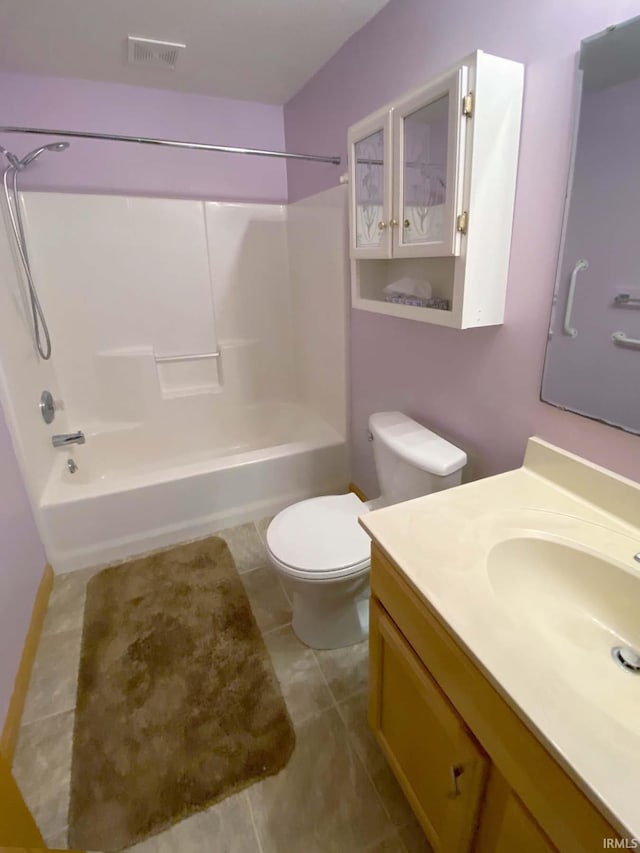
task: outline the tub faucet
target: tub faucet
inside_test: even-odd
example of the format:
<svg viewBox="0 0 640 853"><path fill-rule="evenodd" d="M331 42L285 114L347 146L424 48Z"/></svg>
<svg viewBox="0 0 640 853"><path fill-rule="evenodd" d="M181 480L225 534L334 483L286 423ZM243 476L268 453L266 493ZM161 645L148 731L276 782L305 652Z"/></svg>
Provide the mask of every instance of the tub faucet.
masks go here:
<svg viewBox="0 0 640 853"><path fill-rule="evenodd" d="M62 447L73 444L85 444L85 437L83 431L78 431L74 433L64 434L56 434L52 436L52 443L54 447Z"/></svg>

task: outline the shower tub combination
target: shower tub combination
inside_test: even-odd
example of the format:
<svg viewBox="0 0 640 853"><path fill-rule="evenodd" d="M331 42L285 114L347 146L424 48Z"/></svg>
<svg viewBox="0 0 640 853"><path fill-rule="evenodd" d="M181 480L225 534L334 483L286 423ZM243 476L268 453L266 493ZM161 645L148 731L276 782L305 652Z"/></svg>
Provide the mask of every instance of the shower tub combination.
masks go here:
<svg viewBox="0 0 640 853"><path fill-rule="evenodd" d="M21 454L38 524L50 563L57 573L98 566L269 516L304 498L347 489L346 392L345 208L343 195L294 211L295 227L289 228L289 211L281 205L55 193L19 193L18 175L45 151L65 151L70 143L54 142L34 150L21 159L0 145L8 164L4 172L7 211L26 302L31 310L28 329L40 359L51 362L47 382L65 410L49 430L75 442L81 428L86 444L54 442L48 479L41 486L41 455ZM83 323L79 323L67 305L82 305Z"/></svg>
<svg viewBox="0 0 640 853"><path fill-rule="evenodd" d="M86 445L61 449L42 496L39 511L42 532L49 559L58 573L106 563L179 542L202 537L228 527L274 514L286 505L311 496L345 489L348 480L347 452L344 437L306 407L291 403L266 403L237 407L214 419L194 411L179 431L169 422L151 428L140 425L86 434ZM66 461L72 457L78 469L71 474Z"/></svg>

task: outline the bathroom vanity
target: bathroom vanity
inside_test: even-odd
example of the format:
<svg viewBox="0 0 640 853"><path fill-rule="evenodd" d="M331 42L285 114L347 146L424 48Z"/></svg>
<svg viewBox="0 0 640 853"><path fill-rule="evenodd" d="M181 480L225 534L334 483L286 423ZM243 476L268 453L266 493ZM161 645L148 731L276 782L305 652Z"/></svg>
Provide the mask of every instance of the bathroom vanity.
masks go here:
<svg viewBox="0 0 640 853"><path fill-rule="evenodd" d="M640 836L640 722L640 676L622 667L612 652L617 646L638 648L640 637L640 564L633 559L640 549L640 487L539 440L530 439L522 469L364 515L360 521L373 538L371 577L370 676L369 721L434 850L486 853L596 851Z"/></svg>

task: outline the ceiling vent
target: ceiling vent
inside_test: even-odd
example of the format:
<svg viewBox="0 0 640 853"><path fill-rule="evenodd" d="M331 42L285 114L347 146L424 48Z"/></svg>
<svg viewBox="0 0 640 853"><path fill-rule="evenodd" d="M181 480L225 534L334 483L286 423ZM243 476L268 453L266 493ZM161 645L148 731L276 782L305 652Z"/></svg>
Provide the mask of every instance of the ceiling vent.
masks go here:
<svg viewBox="0 0 640 853"><path fill-rule="evenodd" d="M170 70L175 69L180 52L184 50L186 45L182 43L175 43L132 36L128 36L127 42L128 46L128 60L129 64L144 66L150 68L162 68Z"/></svg>

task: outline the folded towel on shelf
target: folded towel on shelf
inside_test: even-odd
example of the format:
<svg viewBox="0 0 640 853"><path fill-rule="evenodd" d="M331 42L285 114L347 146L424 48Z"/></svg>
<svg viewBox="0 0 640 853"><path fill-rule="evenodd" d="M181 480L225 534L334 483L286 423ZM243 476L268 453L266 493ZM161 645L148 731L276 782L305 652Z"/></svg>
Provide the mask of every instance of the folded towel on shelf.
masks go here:
<svg viewBox="0 0 640 853"><path fill-rule="evenodd" d="M400 294L386 293L384 297L384 301L396 304L410 305L411 306L432 308L442 310L450 310L450 304L449 300L438 297L432 297L425 299L405 294Z"/></svg>
<svg viewBox="0 0 640 853"><path fill-rule="evenodd" d="M384 287L385 299L387 295L399 295L407 297L412 297L423 300L429 300L432 296L432 287L430 282L410 277L404 277L395 281Z"/></svg>

